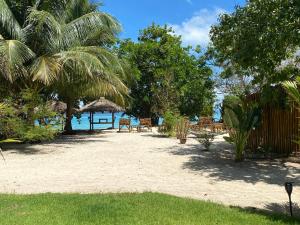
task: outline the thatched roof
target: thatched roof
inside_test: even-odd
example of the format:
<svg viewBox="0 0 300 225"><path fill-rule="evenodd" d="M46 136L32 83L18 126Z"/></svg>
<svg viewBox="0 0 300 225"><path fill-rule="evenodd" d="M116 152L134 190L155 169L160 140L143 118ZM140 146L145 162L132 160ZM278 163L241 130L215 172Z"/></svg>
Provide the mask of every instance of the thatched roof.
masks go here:
<svg viewBox="0 0 300 225"><path fill-rule="evenodd" d="M63 102L59 101L49 101L48 104L51 110L52 110L59 113L65 113L67 109L67 104Z"/></svg>
<svg viewBox="0 0 300 225"><path fill-rule="evenodd" d="M125 110L120 106L104 98L100 98L99 100L96 100L86 105L79 110L79 112L83 113L84 112L121 112Z"/></svg>

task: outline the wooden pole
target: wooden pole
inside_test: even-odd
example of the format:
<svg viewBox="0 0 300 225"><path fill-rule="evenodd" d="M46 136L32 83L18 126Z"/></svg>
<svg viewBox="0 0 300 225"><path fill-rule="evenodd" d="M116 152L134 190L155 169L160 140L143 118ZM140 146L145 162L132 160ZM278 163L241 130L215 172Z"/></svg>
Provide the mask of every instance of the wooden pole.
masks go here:
<svg viewBox="0 0 300 225"><path fill-rule="evenodd" d="M89 120L90 124L90 131L92 131L92 112L90 112L90 116Z"/></svg>
<svg viewBox="0 0 300 225"><path fill-rule="evenodd" d="M116 128L115 127L114 123L115 125L115 118L114 114L116 113L112 112L112 129Z"/></svg>
<svg viewBox="0 0 300 225"><path fill-rule="evenodd" d="M94 131L94 112L92 112L92 131Z"/></svg>

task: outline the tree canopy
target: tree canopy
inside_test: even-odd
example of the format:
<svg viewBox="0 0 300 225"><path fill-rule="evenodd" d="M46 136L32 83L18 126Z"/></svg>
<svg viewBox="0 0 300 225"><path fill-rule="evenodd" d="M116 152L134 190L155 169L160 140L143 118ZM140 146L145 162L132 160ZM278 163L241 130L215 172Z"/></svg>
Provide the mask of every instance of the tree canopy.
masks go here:
<svg viewBox="0 0 300 225"><path fill-rule="evenodd" d="M68 107L67 116L66 130L71 131L72 108L76 101L88 96L94 97L109 96L122 100L123 95L127 95L127 89L122 80L124 71L118 58L109 47L115 40L120 28L118 21L111 15L98 11L96 5L92 4L87 0L58 0L54 1L42 0L21 1L13 0L0 0L0 52L1 78L19 87L26 87L39 86L43 89L48 89L55 96L66 101Z"/></svg>
<svg viewBox="0 0 300 225"><path fill-rule="evenodd" d="M155 121L168 110L177 111L185 115L193 117L201 114L206 105L212 107L213 101L213 83L211 79L212 71L209 66L207 66L205 57L201 53L200 48L194 49L190 47L182 47L181 37L175 35L172 28L153 24L147 28L141 31L137 42L126 40L120 43L119 53L122 58L125 58L132 64L138 79L130 85L130 94L132 98L131 106L129 113L137 117L150 117Z"/></svg>
<svg viewBox="0 0 300 225"><path fill-rule="evenodd" d="M258 0L251 0L243 7L237 7L233 13L229 14L225 14L220 17L218 24L212 27L211 32L211 36L216 64L224 69L221 75L225 78L243 74L252 79L252 84L258 85L260 89L268 88L271 85L277 84L282 81L294 78L298 72L298 68L285 67L284 69L280 69L284 61L294 57L299 47L300 36L299 33L300 25L299 21L300 15L300 6L299 1L295 0L285 1L287 0L268 0L264 1Z"/></svg>

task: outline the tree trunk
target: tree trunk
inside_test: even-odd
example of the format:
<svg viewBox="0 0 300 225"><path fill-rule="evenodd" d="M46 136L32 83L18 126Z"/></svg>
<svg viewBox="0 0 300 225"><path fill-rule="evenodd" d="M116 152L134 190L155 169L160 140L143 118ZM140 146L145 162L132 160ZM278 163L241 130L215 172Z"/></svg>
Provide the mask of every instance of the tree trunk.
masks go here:
<svg viewBox="0 0 300 225"><path fill-rule="evenodd" d="M73 106L72 101L67 101L66 119L64 130L64 133L68 134L72 134L73 133L72 126L73 109Z"/></svg>
<svg viewBox="0 0 300 225"><path fill-rule="evenodd" d="M31 126L34 126L35 124L34 117L33 119L34 115L34 108L30 107L28 110L27 115L27 124Z"/></svg>

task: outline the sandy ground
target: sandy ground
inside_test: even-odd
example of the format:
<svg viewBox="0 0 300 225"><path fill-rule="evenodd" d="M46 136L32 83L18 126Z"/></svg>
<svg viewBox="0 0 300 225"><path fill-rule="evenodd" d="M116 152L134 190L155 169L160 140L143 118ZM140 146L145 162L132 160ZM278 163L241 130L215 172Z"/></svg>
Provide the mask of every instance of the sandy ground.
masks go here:
<svg viewBox="0 0 300 225"><path fill-rule="evenodd" d="M231 146L225 143L222 137L216 138L213 148L210 152L204 152L196 140L190 138L186 145L179 145L178 140L160 137L154 133L119 133L112 131L106 133L94 135L87 135L67 136L50 143L37 145L10 146L4 153L7 162L0 161L0 193L22 193L67 192L93 193L104 192L144 192L148 191L165 193L180 196L208 200L234 206L263 208L271 210L284 210L287 198L283 185L285 181L295 181L295 187L292 198L300 205L300 165L293 163L285 163L278 161L247 161L243 163L233 163Z"/></svg>

